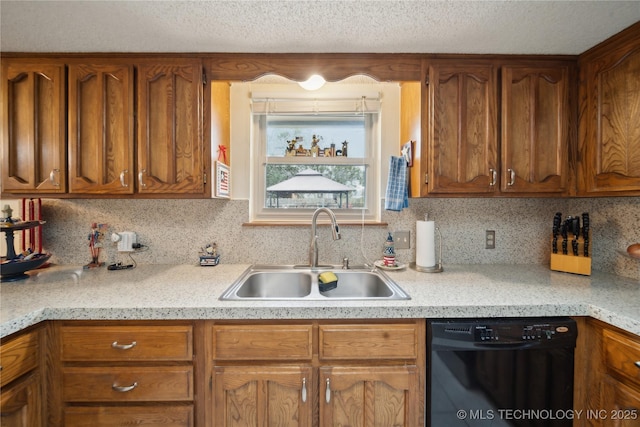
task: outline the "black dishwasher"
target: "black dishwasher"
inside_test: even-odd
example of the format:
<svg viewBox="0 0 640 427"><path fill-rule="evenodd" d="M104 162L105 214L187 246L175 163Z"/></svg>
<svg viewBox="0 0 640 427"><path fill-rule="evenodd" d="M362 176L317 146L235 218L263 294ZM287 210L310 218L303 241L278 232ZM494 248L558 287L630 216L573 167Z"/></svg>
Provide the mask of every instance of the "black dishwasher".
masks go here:
<svg viewBox="0 0 640 427"><path fill-rule="evenodd" d="M573 387L574 351L577 334L576 322L569 318L489 318L485 319L453 319L428 321L427 332L428 358L427 427L500 427L504 426L531 427L549 427L572 426L574 414L573 409Z"/></svg>

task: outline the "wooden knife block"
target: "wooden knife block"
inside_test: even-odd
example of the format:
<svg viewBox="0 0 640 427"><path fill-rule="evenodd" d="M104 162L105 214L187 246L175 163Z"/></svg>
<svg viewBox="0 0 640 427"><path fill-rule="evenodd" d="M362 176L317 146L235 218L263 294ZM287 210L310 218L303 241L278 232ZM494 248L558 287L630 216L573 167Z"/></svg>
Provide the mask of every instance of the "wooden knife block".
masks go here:
<svg viewBox="0 0 640 427"><path fill-rule="evenodd" d="M557 242L558 246L558 254L551 253L550 266L551 270L571 273L583 275L591 275L591 256L587 257L583 256L584 250L584 239L581 235L578 239L578 256L573 255L573 250L571 244L572 240L571 236L567 238L567 243L568 255L562 254L562 243L564 239L560 235ZM589 234L589 255L594 244L593 243Z"/></svg>

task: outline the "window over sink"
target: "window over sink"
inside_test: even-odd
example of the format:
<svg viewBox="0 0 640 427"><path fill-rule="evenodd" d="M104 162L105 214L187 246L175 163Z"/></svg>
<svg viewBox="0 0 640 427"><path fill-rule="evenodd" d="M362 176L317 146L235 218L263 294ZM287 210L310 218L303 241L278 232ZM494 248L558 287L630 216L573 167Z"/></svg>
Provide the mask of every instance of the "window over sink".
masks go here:
<svg viewBox="0 0 640 427"><path fill-rule="evenodd" d="M341 221L377 221L380 217L380 204L379 175L381 136L381 97L378 91L360 89L355 92L332 94L290 92L282 93L251 91L251 167L252 173L250 191L252 221L308 222L311 214L319 207L330 207Z"/></svg>

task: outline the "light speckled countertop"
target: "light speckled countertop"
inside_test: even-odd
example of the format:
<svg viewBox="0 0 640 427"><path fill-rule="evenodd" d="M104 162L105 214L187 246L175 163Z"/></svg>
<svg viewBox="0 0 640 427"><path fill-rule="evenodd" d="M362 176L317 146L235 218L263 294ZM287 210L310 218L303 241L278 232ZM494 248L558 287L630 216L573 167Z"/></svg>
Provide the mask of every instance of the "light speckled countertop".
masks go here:
<svg viewBox="0 0 640 427"><path fill-rule="evenodd" d="M640 282L596 271L589 277L550 271L546 266L530 265L444 265L444 272L436 274L421 273L409 268L385 273L411 295L411 300L387 301L220 301L219 296L249 265L244 264L222 265L214 267L202 267L195 265L141 265L131 270L109 271L105 268L85 270L81 267L57 266L31 273L31 278L19 282L3 283L0 287L0 338L44 320L79 319L85 320L168 319L295 319L332 318L447 318L462 317L591 316L640 336Z"/></svg>

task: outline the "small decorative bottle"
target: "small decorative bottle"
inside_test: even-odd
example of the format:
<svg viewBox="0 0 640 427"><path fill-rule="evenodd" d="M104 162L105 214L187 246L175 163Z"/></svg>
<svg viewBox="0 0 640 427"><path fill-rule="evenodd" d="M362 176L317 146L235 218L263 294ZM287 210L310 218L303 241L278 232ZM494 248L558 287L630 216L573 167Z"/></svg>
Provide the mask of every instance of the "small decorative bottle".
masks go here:
<svg viewBox="0 0 640 427"><path fill-rule="evenodd" d="M390 267L395 267L396 264L395 259L395 255L394 240L390 231L384 245L383 258L383 262L385 266Z"/></svg>

